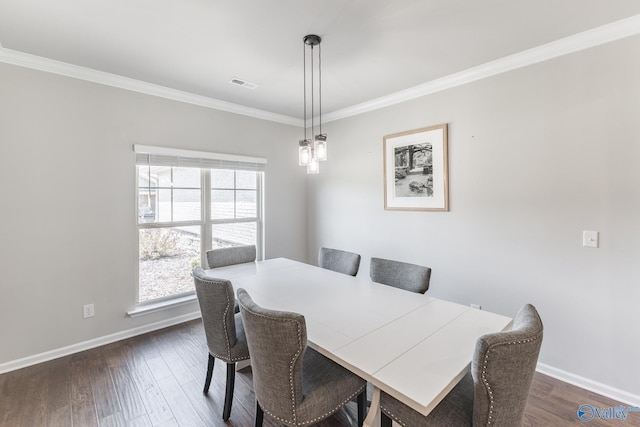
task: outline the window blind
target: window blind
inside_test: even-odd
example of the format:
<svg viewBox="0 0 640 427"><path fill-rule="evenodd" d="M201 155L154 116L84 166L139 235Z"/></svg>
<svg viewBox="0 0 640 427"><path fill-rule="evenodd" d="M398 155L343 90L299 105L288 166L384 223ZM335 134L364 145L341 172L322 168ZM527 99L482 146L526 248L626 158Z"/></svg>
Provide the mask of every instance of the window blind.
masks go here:
<svg viewBox="0 0 640 427"><path fill-rule="evenodd" d="M134 145L134 150L136 154L136 165L143 165L207 168L216 169L228 169L258 171L264 171L267 160L264 158L218 153L177 149L139 145Z"/></svg>

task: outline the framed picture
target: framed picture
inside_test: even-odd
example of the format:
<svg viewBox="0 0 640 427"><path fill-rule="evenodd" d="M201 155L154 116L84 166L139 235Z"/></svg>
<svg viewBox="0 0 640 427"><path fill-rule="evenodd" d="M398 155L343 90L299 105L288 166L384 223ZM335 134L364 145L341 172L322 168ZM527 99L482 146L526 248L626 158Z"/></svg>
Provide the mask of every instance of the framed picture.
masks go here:
<svg viewBox="0 0 640 427"><path fill-rule="evenodd" d="M447 124L434 126L395 134L385 136L383 140L384 184L385 210L407 210L448 211L448 171Z"/></svg>

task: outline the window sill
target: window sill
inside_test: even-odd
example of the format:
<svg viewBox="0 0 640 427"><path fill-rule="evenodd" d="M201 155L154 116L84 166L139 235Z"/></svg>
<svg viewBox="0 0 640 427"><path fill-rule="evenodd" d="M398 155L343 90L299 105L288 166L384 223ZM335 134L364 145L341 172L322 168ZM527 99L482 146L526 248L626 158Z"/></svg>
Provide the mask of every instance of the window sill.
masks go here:
<svg viewBox="0 0 640 427"><path fill-rule="evenodd" d="M156 302L138 305L133 309L127 312L127 315L132 318L176 307L197 301L196 293Z"/></svg>

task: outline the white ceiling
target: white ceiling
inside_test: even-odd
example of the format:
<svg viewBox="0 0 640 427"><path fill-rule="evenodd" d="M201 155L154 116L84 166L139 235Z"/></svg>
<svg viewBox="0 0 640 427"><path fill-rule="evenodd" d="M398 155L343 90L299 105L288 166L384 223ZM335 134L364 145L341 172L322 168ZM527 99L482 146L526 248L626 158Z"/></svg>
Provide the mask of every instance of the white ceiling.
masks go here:
<svg viewBox="0 0 640 427"><path fill-rule="evenodd" d="M317 34L322 37L323 114L335 112L423 84L582 32L640 14L640 0L239 0L0 0L0 51L24 53L134 79L216 100L224 101L298 119L302 118L302 75L303 35ZM260 85L254 91L230 84L233 77Z"/></svg>

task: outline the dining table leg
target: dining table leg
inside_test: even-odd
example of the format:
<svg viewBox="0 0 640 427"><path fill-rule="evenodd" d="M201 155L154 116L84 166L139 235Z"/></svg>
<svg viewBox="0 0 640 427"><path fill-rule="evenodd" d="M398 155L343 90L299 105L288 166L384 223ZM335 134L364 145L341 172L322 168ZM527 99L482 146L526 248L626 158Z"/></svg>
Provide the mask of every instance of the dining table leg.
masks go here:
<svg viewBox="0 0 640 427"><path fill-rule="evenodd" d="M380 394L380 389L374 386L371 402L367 416L363 423L363 427L381 427Z"/></svg>

